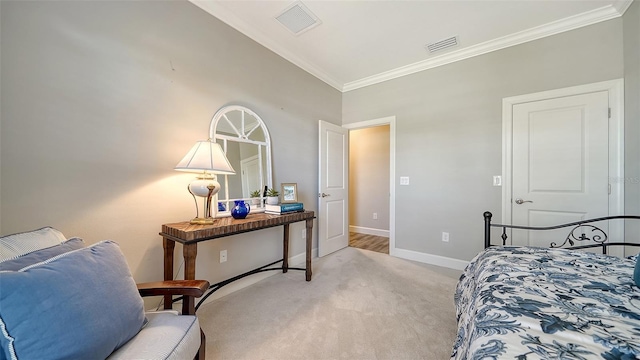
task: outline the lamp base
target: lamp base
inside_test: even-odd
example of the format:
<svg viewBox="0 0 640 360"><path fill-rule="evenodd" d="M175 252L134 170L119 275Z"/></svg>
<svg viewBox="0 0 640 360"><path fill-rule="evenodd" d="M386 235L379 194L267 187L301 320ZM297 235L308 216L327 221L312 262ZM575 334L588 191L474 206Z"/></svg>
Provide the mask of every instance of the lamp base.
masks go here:
<svg viewBox="0 0 640 360"><path fill-rule="evenodd" d="M215 219L211 217L207 218L203 218L197 217L190 220L190 224L206 225L210 225L213 224Z"/></svg>
<svg viewBox="0 0 640 360"><path fill-rule="evenodd" d="M217 207L212 207L212 198L217 194L220 189L220 185L216 180L214 176L210 174L205 173L200 175L197 179L191 182L188 187L189 192L192 194L196 207L196 217L190 221L191 224L212 225L217 211ZM200 217L198 209L198 202L197 197L203 198L203 217Z"/></svg>

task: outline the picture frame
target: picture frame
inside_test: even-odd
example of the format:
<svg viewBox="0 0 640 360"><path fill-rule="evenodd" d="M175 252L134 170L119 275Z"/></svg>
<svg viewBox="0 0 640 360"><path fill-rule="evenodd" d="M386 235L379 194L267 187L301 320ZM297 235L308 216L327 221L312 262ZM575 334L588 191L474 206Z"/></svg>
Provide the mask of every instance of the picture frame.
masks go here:
<svg viewBox="0 0 640 360"><path fill-rule="evenodd" d="M281 203L294 203L298 202L297 189L297 183L282 183L281 186L281 190L282 198Z"/></svg>

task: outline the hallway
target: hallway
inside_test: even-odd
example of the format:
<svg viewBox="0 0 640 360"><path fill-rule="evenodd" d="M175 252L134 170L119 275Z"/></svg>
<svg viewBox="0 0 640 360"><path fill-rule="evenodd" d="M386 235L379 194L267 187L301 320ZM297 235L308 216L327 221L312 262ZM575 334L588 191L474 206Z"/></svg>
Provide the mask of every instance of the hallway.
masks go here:
<svg viewBox="0 0 640 360"><path fill-rule="evenodd" d="M352 247L373 251L386 254L389 254L389 238L387 237L378 236L359 233L351 232L349 234L349 246Z"/></svg>

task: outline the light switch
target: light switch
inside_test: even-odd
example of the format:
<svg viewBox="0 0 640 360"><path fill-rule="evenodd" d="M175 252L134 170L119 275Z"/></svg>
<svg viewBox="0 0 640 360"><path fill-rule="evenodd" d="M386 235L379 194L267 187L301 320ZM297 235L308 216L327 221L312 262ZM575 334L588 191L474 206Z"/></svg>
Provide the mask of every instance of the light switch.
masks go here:
<svg viewBox="0 0 640 360"><path fill-rule="evenodd" d="M400 177L400 185L409 185L409 177Z"/></svg>
<svg viewBox="0 0 640 360"><path fill-rule="evenodd" d="M501 176L493 176L493 186L500 186L502 185L502 181Z"/></svg>

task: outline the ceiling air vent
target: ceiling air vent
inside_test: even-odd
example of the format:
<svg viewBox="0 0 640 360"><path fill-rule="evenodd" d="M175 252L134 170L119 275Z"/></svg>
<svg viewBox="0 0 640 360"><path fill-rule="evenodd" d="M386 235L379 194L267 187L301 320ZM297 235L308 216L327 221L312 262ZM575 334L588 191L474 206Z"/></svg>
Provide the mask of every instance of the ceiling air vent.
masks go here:
<svg viewBox="0 0 640 360"><path fill-rule="evenodd" d="M301 2L299 1L294 3L287 8L275 18L279 22L295 35L299 35L304 32L309 30L321 24L321 21Z"/></svg>
<svg viewBox="0 0 640 360"><path fill-rule="evenodd" d="M427 50L431 53L437 52L443 50L447 48L453 47L458 45L458 38L459 37L455 36L439 41L426 45Z"/></svg>

